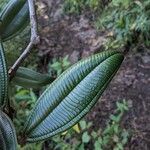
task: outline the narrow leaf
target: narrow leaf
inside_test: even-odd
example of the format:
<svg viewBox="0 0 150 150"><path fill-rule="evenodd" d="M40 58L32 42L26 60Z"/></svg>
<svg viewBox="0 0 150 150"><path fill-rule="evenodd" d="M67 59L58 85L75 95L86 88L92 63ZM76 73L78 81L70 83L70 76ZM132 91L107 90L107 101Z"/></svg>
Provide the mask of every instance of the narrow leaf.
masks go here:
<svg viewBox="0 0 150 150"><path fill-rule="evenodd" d="M1 144L0 146L1 150L16 150L17 148L17 144L16 133L13 125L10 119L9 118L4 112L0 111L0 144Z"/></svg>
<svg viewBox="0 0 150 150"><path fill-rule="evenodd" d="M28 88L41 88L41 87L51 83L54 80L50 75L46 74L42 74L27 68L22 67L18 67L20 68L18 69L15 76L12 81L14 84Z"/></svg>
<svg viewBox="0 0 150 150"><path fill-rule="evenodd" d="M5 103L6 105L7 99L8 84L8 79L7 70L6 63L5 59L3 46L1 42L0 43L0 107L2 107Z"/></svg>
<svg viewBox="0 0 150 150"><path fill-rule="evenodd" d="M98 100L119 68L122 62L124 57L122 53L114 51L105 51L81 61L71 67L57 78L47 89L40 97L30 115L25 126L24 135L28 137L27 141L31 142L44 140L48 138L66 130L76 124L82 117L86 115Z"/></svg>
<svg viewBox="0 0 150 150"><path fill-rule="evenodd" d="M0 35L3 41L9 40L10 39L15 36L22 30L26 27L29 22L29 14L28 1L26 0L10 0L6 6L3 10L0 16L1 23L0 30Z"/></svg>

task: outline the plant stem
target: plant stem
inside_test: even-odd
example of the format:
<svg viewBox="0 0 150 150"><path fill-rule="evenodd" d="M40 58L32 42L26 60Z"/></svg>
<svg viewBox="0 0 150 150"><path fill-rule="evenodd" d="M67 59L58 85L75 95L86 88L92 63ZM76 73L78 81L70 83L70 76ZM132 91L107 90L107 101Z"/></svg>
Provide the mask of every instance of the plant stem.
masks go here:
<svg viewBox="0 0 150 150"><path fill-rule="evenodd" d="M35 1L33 0L28 0L29 9L30 15L30 20L31 32L31 36L29 44L27 46L24 51L20 56L9 70L8 73L11 81L12 79L15 75L17 70L23 61L27 58L31 51L33 47L39 43L40 41L40 39L38 33L38 27L36 19L35 3Z"/></svg>

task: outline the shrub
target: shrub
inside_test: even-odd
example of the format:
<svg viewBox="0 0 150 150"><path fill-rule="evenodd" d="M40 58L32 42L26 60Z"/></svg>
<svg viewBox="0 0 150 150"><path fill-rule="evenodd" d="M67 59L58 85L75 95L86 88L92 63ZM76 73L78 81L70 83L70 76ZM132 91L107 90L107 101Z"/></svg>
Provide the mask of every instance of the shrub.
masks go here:
<svg viewBox="0 0 150 150"><path fill-rule="evenodd" d="M149 0L142 1L138 0L139 1L129 0L113 0L98 19L96 23L97 28L106 28L109 30L113 30L115 36L117 41L127 43L125 42L130 41L131 44L137 44L138 42L143 43L147 46L149 46L150 45L149 40L150 42L150 25L149 27L150 21L150 10L149 12L150 5Z"/></svg>
<svg viewBox="0 0 150 150"><path fill-rule="evenodd" d="M0 139L2 144L0 149L4 150L6 149L17 150L17 142L22 146L26 145L26 143L30 143L35 142L44 141L50 138L55 135L63 132L67 130L79 122L81 118L85 116L91 109L98 100L113 78L118 70L124 58L124 53L117 51L106 51L102 52L80 61L75 64L62 73L56 80L52 82L51 77L47 74L42 74L27 68L20 67L16 65L16 70L11 68L8 75L8 67L6 61L5 52L5 48L3 47L3 43L13 38L17 35L28 25L29 21L29 6L27 0L11 0L2 11L0 16L1 20L0 29ZM11 106L12 103L9 98L12 91L12 86L17 85L15 84L25 87L38 89L49 84L50 84L36 102L36 97L32 90L22 90L18 92L14 99L15 106L17 107L17 97L20 100L25 99L23 98L29 99L29 104L32 109L28 116L28 111L22 109L21 113L25 113L25 117L27 114L27 121L21 118L21 120L18 124L14 114L14 110ZM56 69L58 76L62 71L60 65L58 62L50 66ZM62 61L63 65L63 70L67 68L69 64L66 56ZM22 127L22 123L24 128L20 128L20 133L19 131L17 135L12 119L17 125ZM89 140L87 131L85 132L82 139L85 144ZM13 76L10 75L13 71ZM19 58L22 59L21 55Z"/></svg>

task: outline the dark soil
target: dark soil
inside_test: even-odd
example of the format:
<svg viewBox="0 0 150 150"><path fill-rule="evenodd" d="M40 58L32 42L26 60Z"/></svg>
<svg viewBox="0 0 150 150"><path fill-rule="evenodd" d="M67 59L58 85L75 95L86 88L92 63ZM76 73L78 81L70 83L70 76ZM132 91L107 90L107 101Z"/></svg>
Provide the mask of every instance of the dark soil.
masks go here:
<svg viewBox="0 0 150 150"><path fill-rule="evenodd" d="M115 108L115 102L121 100L126 99L130 105L130 108L128 112L124 117L122 121L122 126L127 129L131 132L131 137L126 147L126 150L150 150L150 85L150 57L150 52L144 48L140 48L140 50L130 51L126 57L120 69L107 89L97 104L87 116L87 119L93 122L93 128L104 128L108 119L109 115L114 112ZM44 71L47 69L46 66L51 59L55 57L62 57L69 54L70 61L74 63L83 58L98 52L98 51L102 51L105 42L107 38L107 34L105 33L96 31L89 18L84 15L78 16L79 17L63 15L60 0L57 1L57 3L53 0L51 2L43 0L42 4L40 1L39 21L41 29L40 30L41 42L39 46L39 57L41 61L38 66L42 66Z"/></svg>
<svg viewBox="0 0 150 150"><path fill-rule="evenodd" d="M139 53L138 52L134 53L132 52L127 56L122 65L116 76L114 78L110 85L103 95L101 99L93 110L89 115L88 118L94 122L95 128L97 128L105 126L106 121L108 118L109 114L113 112L115 106L115 102L124 99L126 99L130 105L130 108L128 112L124 117L122 122L122 126L126 128L130 131L132 135L130 140L126 148L128 150L149 150L150 148L150 113L150 94L149 90L150 76L149 78L150 72L150 65L149 54L145 51Z"/></svg>

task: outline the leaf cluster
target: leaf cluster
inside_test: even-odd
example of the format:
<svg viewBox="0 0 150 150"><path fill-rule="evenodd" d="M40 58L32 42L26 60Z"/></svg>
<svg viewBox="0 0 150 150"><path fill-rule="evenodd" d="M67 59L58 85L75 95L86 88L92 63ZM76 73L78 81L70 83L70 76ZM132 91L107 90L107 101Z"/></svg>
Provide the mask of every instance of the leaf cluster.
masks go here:
<svg viewBox="0 0 150 150"><path fill-rule="evenodd" d="M125 42L129 41L134 44L135 43L137 44L139 42L143 43L147 46L149 46L150 45L149 40L150 42L150 25L149 27L150 21L150 4L149 0L143 0L145 1L137 0L112 0L112 1L107 8L103 11L102 16L101 14L96 22L97 29L98 28L104 28L109 30L113 30L114 34L114 35L119 42L125 41L123 42Z"/></svg>
<svg viewBox="0 0 150 150"><path fill-rule="evenodd" d="M104 9L104 8L109 2L109 0L104 1L102 0L65 0L64 3L64 11L69 14L73 14L73 13L77 14L81 14L84 10L87 10L93 12L99 12Z"/></svg>

